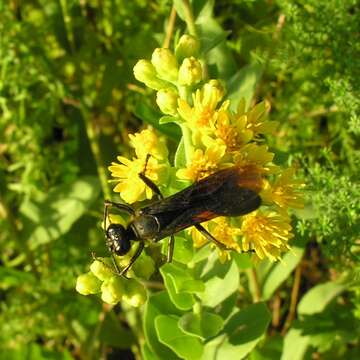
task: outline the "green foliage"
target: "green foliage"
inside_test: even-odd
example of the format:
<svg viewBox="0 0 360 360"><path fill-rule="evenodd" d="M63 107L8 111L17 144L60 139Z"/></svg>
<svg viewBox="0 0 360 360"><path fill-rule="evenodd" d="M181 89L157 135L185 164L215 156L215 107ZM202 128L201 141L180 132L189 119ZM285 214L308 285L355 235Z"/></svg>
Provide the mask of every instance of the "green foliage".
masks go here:
<svg viewBox="0 0 360 360"><path fill-rule="evenodd" d="M359 251L359 138L360 104L359 7L356 0L242 1L192 1L194 24L189 20L185 1L173 1L178 15L170 47L175 44L179 36L195 27L200 43L199 53L211 78L222 78L228 89L226 96L235 107L242 97L248 106L266 98L272 105L271 119L281 122L276 136L269 139L277 164L294 164L300 170L307 185L307 205L295 214L300 220L293 219L295 234L292 250L285 255L281 263L264 262L254 265L249 254L232 254L230 261L222 264L209 246L194 250L189 233L177 234L173 263L162 265L167 246L149 246L131 274L135 279L117 281L107 263L98 263L101 281L92 275L87 290L106 291L122 303L113 307L102 303L99 295L85 297L75 292L76 276L87 271L92 252L107 257L101 226L103 200L110 192L105 164L129 152L127 135L145 124L151 125L166 137L176 166L182 168L188 155L178 126L173 117L163 116L156 106L153 94L134 79L133 67L139 59L148 58L155 47L162 47L172 5L171 1L61 0L19 2L11 0L0 4L0 281L0 357L10 359L97 359L113 352L113 356L122 357L129 349L137 359L306 359L311 357L358 359L360 338ZM180 184L169 184L168 194L179 188Z"/></svg>

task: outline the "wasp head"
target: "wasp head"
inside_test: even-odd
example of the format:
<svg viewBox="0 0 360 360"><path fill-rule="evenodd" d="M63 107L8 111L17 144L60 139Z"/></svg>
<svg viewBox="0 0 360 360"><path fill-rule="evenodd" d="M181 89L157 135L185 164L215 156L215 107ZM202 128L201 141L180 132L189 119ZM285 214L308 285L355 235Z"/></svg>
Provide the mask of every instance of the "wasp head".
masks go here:
<svg viewBox="0 0 360 360"><path fill-rule="evenodd" d="M110 252L120 256L124 255L129 252L131 247L129 235L127 231L122 225L118 224L110 224L106 232L106 244Z"/></svg>

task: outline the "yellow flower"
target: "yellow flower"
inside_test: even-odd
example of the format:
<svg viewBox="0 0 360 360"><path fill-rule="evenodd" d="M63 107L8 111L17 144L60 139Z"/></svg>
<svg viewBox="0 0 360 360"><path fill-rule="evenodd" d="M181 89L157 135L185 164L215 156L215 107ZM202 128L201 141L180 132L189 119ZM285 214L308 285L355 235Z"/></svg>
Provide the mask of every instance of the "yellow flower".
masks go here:
<svg viewBox="0 0 360 360"><path fill-rule="evenodd" d="M193 226L187 230L191 237L195 248L199 248L208 243L208 240L203 236L201 232L200 232ZM212 221L207 221L209 222L204 222L201 224L205 229L209 231L208 227L209 225Z"/></svg>
<svg viewBox="0 0 360 360"><path fill-rule="evenodd" d="M223 90L218 82L211 81L203 86L201 90L198 89L193 96L193 108L184 100L180 99L178 103L178 111L180 115L187 123L191 130L201 130L202 128L211 127L215 121L215 119L217 112L217 108L223 96ZM226 101L222 104L221 109L225 109L229 106L229 102Z"/></svg>
<svg viewBox="0 0 360 360"><path fill-rule="evenodd" d="M266 183L262 192L261 195L264 201L271 203L274 203L278 206L283 209L292 208L302 208L304 205L304 201L301 192L299 191L304 185L301 180L294 179L295 172L295 168L289 168L284 170L272 186L268 183Z"/></svg>
<svg viewBox="0 0 360 360"><path fill-rule="evenodd" d="M253 135L252 131L246 129L246 117L235 118L227 111L219 111L216 120L214 134L226 144L227 148L227 152L239 151L240 147L251 141Z"/></svg>
<svg viewBox="0 0 360 360"><path fill-rule="evenodd" d="M262 172L269 173L273 173L277 171L278 167L272 164L271 163L274 157L274 154L268 151L268 145L258 145L255 143L249 143L242 147L236 155L235 153L234 160L237 166L243 167L247 165L256 165Z"/></svg>
<svg viewBox="0 0 360 360"><path fill-rule="evenodd" d="M167 159L168 152L164 137L161 137L155 133L152 129L148 128L138 133L132 134L129 135L131 145L134 147L136 155L140 159L144 159L149 154L159 160L163 160Z"/></svg>
<svg viewBox="0 0 360 360"><path fill-rule="evenodd" d="M213 173L219 168L219 164L221 160L225 153L226 147L225 145L220 145L214 142L211 146L206 149L205 153L202 149L197 149L194 151L191 164L186 168L177 171L176 176L181 179L193 181L197 181Z"/></svg>
<svg viewBox="0 0 360 360"><path fill-rule="evenodd" d="M243 217L241 229L242 236L242 251L248 251L253 248L256 254L259 259L269 258L271 261L275 261L279 259L282 251L289 249L288 240L294 236L291 232L292 228L290 224L290 217L274 212L266 212L256 211Z"/></svg>
<svg viewBox="0 0 360 360"><path fill-rule="evenodd" d="M151 199L153 194L151 189L139 178L138 174L144 170L146 158L138 159L133 159L132 161L122 156L117 157L119 163L113 162L109 169L114 177L118 183L113 190L120 193L123 200L129 204L146 199ZM156 183L158 184L162 182L166 173L166 165L162 164L159 164L157 159L153 157L149 157L146 169L146 176Z"/></svg>
<svg viewBox="0 0 360 360"><path fill-rule="evenodd" d="M277 127L278 123L275 121L271 121L267 120L267 115L270 109L270 104L266 101L261 102L248 111L245 110L246 106L244 99L241 99L238 106L237 113L235 116L239 121L246 123L246 129L251 132L253 137L258 134L273 134Z"/></svg>
<svg viewBox="0 0 360 360"><path fill-rule="evenodd" d="M230 223L228 218L223 217L219 217L213 220L201 224L207 230L221 243L225 245L228 249L232 249L238 252L242 251L239 244L236 240L235 236L242 234L239 228L232 227ZM197 248L202 246L206 243L208 243L208 241L196 228L192 227L189 231L192 237L194 243L194 247ZM226 250L218 248L220 261L223 262L230 258L230 253ZM211 243L215 246L217 244Z"/></svg>

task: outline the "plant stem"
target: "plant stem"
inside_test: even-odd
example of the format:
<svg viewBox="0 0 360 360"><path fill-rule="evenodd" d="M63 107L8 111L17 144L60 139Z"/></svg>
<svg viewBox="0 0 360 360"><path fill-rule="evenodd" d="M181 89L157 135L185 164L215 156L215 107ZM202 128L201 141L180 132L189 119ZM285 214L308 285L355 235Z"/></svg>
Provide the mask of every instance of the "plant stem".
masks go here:
<svg viewBox="0 0 360 360"><path fill-rule="evenodd" d="M260 301L261 299L261 293L260 286L257 275L256 270L253 268L252 267L249 271L249 277L254 289L254 295L253 293L255 303Z"/></svg>
<svg viewBox="0 0 360 360"><path fill-rule="evenodd" d="M301 262L296 269L295 271L293 287L292 288L290 304L289 311L282 330L280 334L285 335L295 317L297 302L299 293L301 278L302 271L301 266Z"/></svg>
<svg viewBox="0 0 360 360"><path fill-rule="evenodd" d="M183 0L184 9L185 21L187 25L190 35L197 37L197 32L196 28L193 14L191 6L189 0Z"/></svg>
<svg viewBox="0 0 360 360"><path fill-rule="evenodd" d="M171 39L174 31L175 22L176 18L176 10L174 5L173 4L169 18L167 27L166 34L163 44L163 48L169 48Z"/></svg>

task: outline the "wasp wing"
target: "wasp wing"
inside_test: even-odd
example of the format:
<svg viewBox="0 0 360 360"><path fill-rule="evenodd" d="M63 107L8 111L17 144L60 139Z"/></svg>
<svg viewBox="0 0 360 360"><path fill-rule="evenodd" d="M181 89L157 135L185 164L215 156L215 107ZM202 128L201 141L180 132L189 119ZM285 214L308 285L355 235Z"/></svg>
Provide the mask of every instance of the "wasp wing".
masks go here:
<svg viewBox="0 0 360 360"><path fill-rule="evenodd" d="M243 184L249 176L242 176L237 167L232 167L218 172L203 179L180 192L146 207L141 210L141 214L148 214L156 217L160 225L159 233L155 240L159 240L167 236L198 223L210 220L219 216L236 216L243 215L252 211L260 206L261 200L251 183L244 185Z"/></svg>

